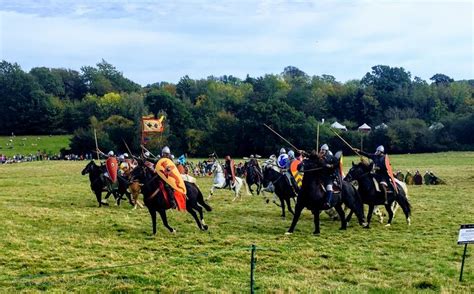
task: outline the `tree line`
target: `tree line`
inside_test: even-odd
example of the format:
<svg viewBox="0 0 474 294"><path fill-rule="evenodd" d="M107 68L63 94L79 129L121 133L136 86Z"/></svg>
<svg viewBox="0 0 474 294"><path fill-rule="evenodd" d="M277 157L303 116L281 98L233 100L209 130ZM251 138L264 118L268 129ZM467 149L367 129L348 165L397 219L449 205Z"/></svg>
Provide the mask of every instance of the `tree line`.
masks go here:
<svg viewBox="0 0 474 294"><path fill-rule="evenodd" d="M97 132L101 149L125 151L124 140L135 151L140 149L140 118L144 115L165 115L165 132L149 139L147 146L154 151L168 144L176 154L187 153L193 156L205 156L213 152L222 155L247 156L251 154L270 155L287 145L262 125L268 124L299 148L309 150L315 148L318 123L320 127L320 142L329 144L331 149L349 151L330 129L330 123L337 121L347 126L349 130L341 135L354 146L360 147L362 136L364 149L371 150L382 143L390 153L421 152L433 152L451 150L474 150L474 80L455 80L438 72L427 81L413 76L405 68L376 65L360 79L341 82L331 75L311 76L296 67L288 66L279 74L268 74L258 77L248 76L242 80L231 75L218 77L211 76L205 79L192 79L185 75L178 83L158 82L143 87L127 78L112 65L103 60L94 66L84 66L79 71L61 68L34 67L27 73L18 64L5 61L0 62L0 134L73 134L69 151L78 153L94 151L94 128ZM365 122L374 128L370 133L359 133L356 128Z"/></svg>

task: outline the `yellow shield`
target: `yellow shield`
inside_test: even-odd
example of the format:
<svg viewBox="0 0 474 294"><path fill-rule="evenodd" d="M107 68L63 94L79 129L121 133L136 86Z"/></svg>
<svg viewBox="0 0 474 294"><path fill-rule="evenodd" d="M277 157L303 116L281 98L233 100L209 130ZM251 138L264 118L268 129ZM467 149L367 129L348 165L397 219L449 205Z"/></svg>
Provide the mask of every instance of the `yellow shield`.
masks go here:
<svg viewBox="0 0 474 294"><path fill-rule="evenodd" d="M183 180L176 166L173 161L167 158L161 158L157 163L155 169L159 176L163 180L176 191L186 194L186 188Z"/></svg>

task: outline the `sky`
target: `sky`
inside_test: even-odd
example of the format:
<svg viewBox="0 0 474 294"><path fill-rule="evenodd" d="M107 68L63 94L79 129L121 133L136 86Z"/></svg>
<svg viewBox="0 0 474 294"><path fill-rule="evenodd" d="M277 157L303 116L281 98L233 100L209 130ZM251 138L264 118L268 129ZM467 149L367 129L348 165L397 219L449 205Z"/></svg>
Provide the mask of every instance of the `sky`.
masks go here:
<svg viewBox="0 0 474 294"><path fill-rule="evenodd" d="M241 0L199 1L187 0L165 1L97 0L44 1L38 0L0 0L0 58L9 62L16 62L26 71L39 66L68 68L78 70L83 66L96 64L103 59L112 64L128 78L142 85L163 81L176 83L185 75L197 79L213 76L231 75L241 78L281 73L286 66L296 66L310 76L328 74L343 82L353 79L360 79L376 65L386 65L404 68L412 74L426 80L440 72L457 80L474 78L473 54L474 50L474 1L313 1L265 0L257 1Z"/></svg>

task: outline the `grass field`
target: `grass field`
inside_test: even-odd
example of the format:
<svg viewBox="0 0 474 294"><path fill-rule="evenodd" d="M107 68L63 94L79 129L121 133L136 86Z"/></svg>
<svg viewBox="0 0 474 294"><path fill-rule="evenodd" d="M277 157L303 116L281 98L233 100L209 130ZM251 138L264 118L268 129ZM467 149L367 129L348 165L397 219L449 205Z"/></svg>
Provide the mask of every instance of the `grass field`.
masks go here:
<svg viewBox="0 0 474 294"><path fill-rule="evenodd" d="M62 148L68 148L69 146L70 135L57 135L53 136L41 135L36 136L17 136L13 138L6 136L0 136L0 154L4 154L7 156L12 156L16 154L28 155L31 154L36 155L38 150L47 154L52 154L56 155L60 150Z"/></svg>
<svg viewBox="0 0 474 294"><path fill-rule="evenodd" d="M257 244L255 280L257 292L307 292L380 293L417 292L474 293L474 246L468 247L463 283L458 282L463 247L456 244L460 223L474 223L473 191L474 187L474 152L391 156L394 169L432 170L449 184L442 186L409 186L413 211L412 226L408 227L401 212L397 213L392 227L386 227L374 221L370 230L361 229L353 220L346 231L338 231L339 223L331 221L326 215L322 215L321 236L313 236L312 214L305 210L294 234L289 236L284 235L292 218L281 219L279 208L272 204L265 204L261 196L246 197L240 202L231 202L230 191L218 190L209 203L214 210L204 215L210 231L200 232L188 213L168 212L170 224L178 231L175 235L168 233L159 220L157 236L151 236L151 221L146 209L133 211L128 204L99 208L89 188L88 178L79 174L86 162L37 162L0 166L0 288L2 292L32 291L80 292L127 291L245 292L249 290L250 244ZM206 178L197 181L206 196L212 179ZM349 167L351 158L346 158L345 163Z"/></svg>

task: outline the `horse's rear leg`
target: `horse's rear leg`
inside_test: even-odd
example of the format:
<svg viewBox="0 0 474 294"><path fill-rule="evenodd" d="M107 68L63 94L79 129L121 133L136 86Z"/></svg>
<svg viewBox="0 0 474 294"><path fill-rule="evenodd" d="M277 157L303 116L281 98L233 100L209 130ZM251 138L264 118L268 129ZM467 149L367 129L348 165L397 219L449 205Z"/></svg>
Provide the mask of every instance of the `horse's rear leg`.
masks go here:
<svg viewBox="0 0 474 294"><path fill-rule="evenodd" d="M297 223L301 215L301 213L304 208L304 206L298 202L297 202L295 207L295 211L291 225L286 234L291 234L293 233Z"/></svg>
<svg viewBox="0 0 474 294"><path fill-rule="evenodd" d="M341 221L341 225L340 230L346 230L347 226L347 224L344 211L342 208L341 204L339 204L335 206L335 209L337 212Z"/></svg>
<svg viewBox="0 0 474 294"><path fill-rule="evenodd" d="M285 200L284 202L283 198L280 198L281 207L282 211L282 213L281 217L284 218L285 218Z"/></svg>
<svg viewBox="0 0 474 294"><path fill-rule="evenodd" d="M394 216L392 209L391 204L386 204L385 207L388 213L388 222L386 226L391 226L391 223L393 219L393 214Z"/></svg>
<svg viewBox="0 0 474 294"><path fill-rule="evenodd" d="M167 217L165 209L162 209L158 210L158 211L160 215L164 226L172 233L176 232L173 228L169 226L167 219Z"/></svg>
<svg viewBox="0 0 474 294"><path fill-rule="evenodd" d="M346 222L349 223L352 217L353 213L354 213L352 209L351 209L347 217L346 218Z"/></svg>
<svg viewBox="0 0 474 294"><path fill-rule="evenodd" d="M192 207L187 205L186 208L188 212L192 215L195 220L196 223L200 230L206 230L201 223L201 222L196 213L193 209Z"/></svg>
<svg viewBox="0 0 474 294"><path fill-rule="evenodd" d="M369 207L367 217L367 226L363 227L368 229L370 226L371 219L373 214L374 209L374 205L369 205Z"/></svg>

